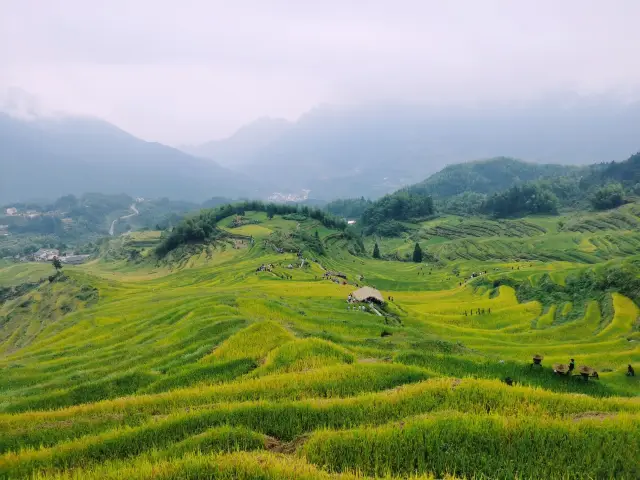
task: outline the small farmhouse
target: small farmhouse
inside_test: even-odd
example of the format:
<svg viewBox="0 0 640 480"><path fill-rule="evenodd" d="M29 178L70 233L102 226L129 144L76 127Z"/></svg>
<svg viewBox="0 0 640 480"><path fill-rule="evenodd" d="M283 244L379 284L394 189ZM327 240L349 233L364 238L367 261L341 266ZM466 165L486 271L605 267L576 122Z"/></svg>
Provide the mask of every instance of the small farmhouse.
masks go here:
<svg viewBox="0 0 640 480"><path fill-rule="evenodd" d="M380 304L385 304L384 298L381 293L377 290L373 288L369 287L363 287L351 293L350 296L354 301L359 302L372 302Z"/></svg>

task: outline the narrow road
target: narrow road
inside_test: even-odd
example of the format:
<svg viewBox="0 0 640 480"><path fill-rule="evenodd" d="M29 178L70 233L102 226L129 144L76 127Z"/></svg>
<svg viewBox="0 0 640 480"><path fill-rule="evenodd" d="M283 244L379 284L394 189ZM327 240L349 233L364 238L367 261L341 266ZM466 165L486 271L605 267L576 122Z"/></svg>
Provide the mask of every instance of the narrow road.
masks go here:
<svg viewBox="0 0 640 480"><path fill-rule="evenodd" d="M109 235L113 237L115 230L115 226L118 221L126 219L139 215L139 212L136 207L135 203L129 207L132 212L131 214L120 217L112 221L109 231Z"/></svg>

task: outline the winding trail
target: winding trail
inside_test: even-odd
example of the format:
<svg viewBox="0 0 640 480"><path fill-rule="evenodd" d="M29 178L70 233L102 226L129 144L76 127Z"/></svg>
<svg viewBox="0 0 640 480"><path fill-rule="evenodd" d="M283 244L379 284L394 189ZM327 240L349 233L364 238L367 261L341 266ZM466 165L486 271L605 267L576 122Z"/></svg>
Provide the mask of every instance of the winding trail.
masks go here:
<svg viewBox="0 0 640 480"><path fill-rule="evenodd" d="M129 207L132 212L132 213L128 215L122 216L112 221L109 231L109 235L112 236L114 235L116 223L120 220L124 220L140 214L136 207L136 203L134 203Z"/></svg>

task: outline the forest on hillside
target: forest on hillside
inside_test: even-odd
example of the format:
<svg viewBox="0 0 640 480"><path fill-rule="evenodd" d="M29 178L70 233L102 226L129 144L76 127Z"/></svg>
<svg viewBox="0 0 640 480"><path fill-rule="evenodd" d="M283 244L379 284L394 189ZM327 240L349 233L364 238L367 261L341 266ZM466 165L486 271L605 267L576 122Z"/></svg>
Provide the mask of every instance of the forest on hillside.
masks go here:
<svg viewBox="0 0 640 480"><path fill-rule="evenodd" d="M493 218L514 218L535 214L555 215L562 209L589 210L605 210L618 207L640 195L640 154L636 154L623 162L593 165L584 167L534 164L508 158L500 158L450 166L419 183L397 191L373 202L363 199L340 199L327 206L338 214L361 212L363 231L367 234L376 234L384 236L397 236L408 229L402 222L417 222L436 214L481 215Z"/></svg>

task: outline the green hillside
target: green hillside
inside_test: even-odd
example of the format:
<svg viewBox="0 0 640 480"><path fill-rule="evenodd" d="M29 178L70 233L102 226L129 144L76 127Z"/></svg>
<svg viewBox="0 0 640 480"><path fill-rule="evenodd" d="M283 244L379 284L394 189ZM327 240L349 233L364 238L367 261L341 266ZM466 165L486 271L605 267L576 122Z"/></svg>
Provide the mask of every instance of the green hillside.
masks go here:
<svg viewBox="0 0 640 480"><path fill-rule="evenodd" d="M496 158L447 166L437 173L410 187L410 191L416 193L425 193L437 197L450 197L466 192L488 194L506 189L519 182L528 182L546 178L565 176L574 176L578 177L587 173L590 167L580 167L552 164L542 164L532 163L510 158L498 157Z"/></svg>
<svg viewBox="0 0 640 480"><path fill-rule="evenodd" d="M337 219L312 208L272 207L257 202L240 207L223 207L190 217L172 232L135 232L102 245L99 259L80 266L65 266L57 277L50 265L0 262L0 478L274 479L437 478L601 478L634 479L640 477L640 380L625 375L628 364L640 366L640 204L630 204L603 213L581 212L503 220L449 215L408 223L400 237L364 236ZM347 296L362 285L380 289L385 305L347 303ZM554 375L552 365L577 360L573 375ZM583 379L577 370L586 365L597 371L600 379ZM410 262L416 242L423 248L423 262ZM531 367L533 355L543 355L542 366ZM378 243L382 259L372 259L374 242Z"/></svg>
<svg viewBox="0 0 640 480"><path fill-rule="evenodd" d="M449 166L421 182L401 189L372 202L362 199L340 199L326 206L328 212L348 217L357 212L366 235L376 234L383 237L397 237L411 229L403 222L418 223L438 215L447 214L467 216L482 216L489 219L508 219L519 218L529 215L556 215L562 212L591 210L602 211L610 210L636 201L640 193L638 170L640 154L636 154L621 163L612 162L581 167L550 164L535 164L503 157Z"/></svg>

